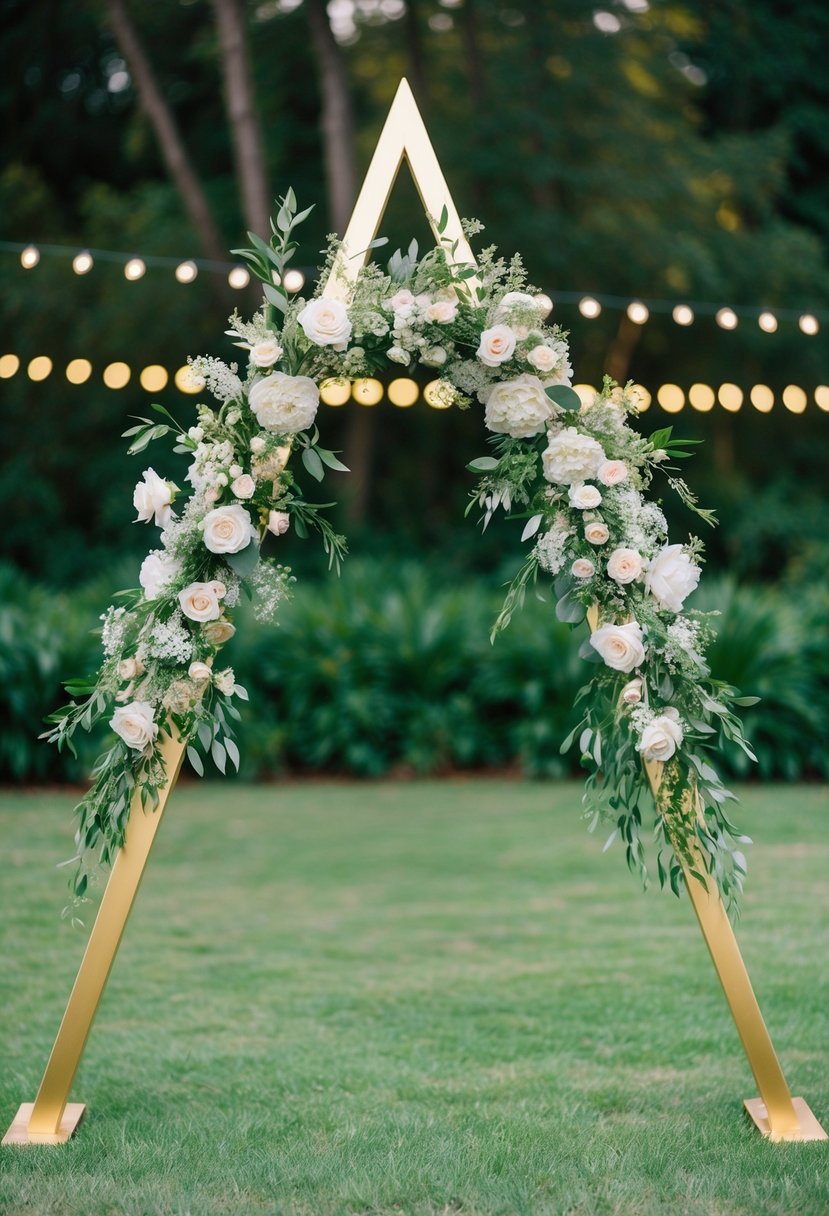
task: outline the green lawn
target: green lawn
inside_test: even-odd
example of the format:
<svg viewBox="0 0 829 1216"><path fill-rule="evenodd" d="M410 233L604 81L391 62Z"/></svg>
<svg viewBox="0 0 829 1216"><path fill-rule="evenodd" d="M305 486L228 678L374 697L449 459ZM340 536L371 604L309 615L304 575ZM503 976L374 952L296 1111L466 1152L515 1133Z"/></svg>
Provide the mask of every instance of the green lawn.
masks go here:
<svg viewBox="0 0 829 1216"><path fill-rule="evenodd" d="M580 787L473 780L403 784L190 785L175 794L72 1094L89 1107L77 1139L63 1147L4 1148L0 1157L0 1212L135 1216L235 1214L513 1214L747 1216L829 1213L829 1150L825 1144L773 1145L762 1140L740 1111L754 1086L690 907L667 894L640 892L615 849L604 855L579 818ZM828 801L825 788L746 789L741 821L756 840L739 939L790 1082L829 1127ZM5 1126L36 1086L82 951L85 936L59 921L64 879L50 867L67 854L71 795L49 794L0 798L3 1052L0 1113Z"/></svg>

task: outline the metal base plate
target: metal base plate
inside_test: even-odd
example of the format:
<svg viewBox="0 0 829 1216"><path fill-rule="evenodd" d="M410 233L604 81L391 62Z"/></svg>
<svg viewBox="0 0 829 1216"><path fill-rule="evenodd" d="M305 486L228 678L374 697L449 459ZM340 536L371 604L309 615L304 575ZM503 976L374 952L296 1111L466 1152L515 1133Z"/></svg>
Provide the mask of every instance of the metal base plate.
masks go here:
<svg viewBox="0 0 829 1216"><path fill-rule="evenodd" d="M744 1106L749 1116L763 1135L774 1142L787 1141L826 1141L829 1137L803 1098L795 1097L792 1102L800 1124L795 1131L780 1133L772 1131L769 1122L767 1108L760 1097L744 1100Z"/></svg>
<svg viewBox="0 0 829 1216"><path fill-rule="evenodd" d="M73 1136L84 1114L85 1104L67 1103L58 1131L54 1133L38 1133L30 1134L28 1128L34 1105L33 1103L23 1103L19 1108L14 1120L2 1141L3 1145L45 1144L50 1145L65 1143Z"/></svg>

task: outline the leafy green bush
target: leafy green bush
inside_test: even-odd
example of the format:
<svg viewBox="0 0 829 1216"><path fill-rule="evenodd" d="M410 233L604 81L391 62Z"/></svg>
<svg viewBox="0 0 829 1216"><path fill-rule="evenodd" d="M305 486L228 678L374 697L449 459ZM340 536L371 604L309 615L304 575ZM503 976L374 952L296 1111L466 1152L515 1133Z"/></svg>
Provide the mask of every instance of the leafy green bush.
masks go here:
<svg viewBox="0 0 829 1216"><path fill-rule="evenodd" d="M367 776L501 767L518 762L530 776L559 776L569 769L558 748L574 722L573 699L586 674L576 638L554 617L551 604L530 596L508 631L491 647L488 634L500 602L500 587L478 576L460 581L457 573L425 562L351 559L341 579L299 583L294 600L283 606L277 629L259 625L247 610L226 655L253 696L239 729L244 775L252 777L287 771L313 771ZM730 580L712 580L696 596L695 607L721 611L710 659L718 675L763 700L744 714L759 759L758 775L791 779L829 774L823 743L829 727L829 592L735 586ZM5 729L0 736L0 779L18 781L79 780L95 758L94 739L76 761L37 741L43 716L61 701L60 679L85 673L96 665L98 641L91 633L118 578L60 594L26 583L15 570L0 568L0 696ZM724 758L725 769L744 777L752 768L737 751Z"/></svg>

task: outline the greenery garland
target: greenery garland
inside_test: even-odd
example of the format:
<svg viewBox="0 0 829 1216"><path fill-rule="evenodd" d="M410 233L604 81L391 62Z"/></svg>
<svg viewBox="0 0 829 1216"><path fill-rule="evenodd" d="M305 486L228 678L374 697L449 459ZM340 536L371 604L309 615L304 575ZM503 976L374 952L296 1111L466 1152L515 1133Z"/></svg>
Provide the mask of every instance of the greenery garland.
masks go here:
<svg viewBox="0 0 829 1216"><path fill-rule="evenodd" d="M658 879L679 892L683 865L705 865L729 903L740 889L746 863L723 805L730 799L710 759L725 738L752 755L733 707L753 702L711 678L704 657L711 630L705 617L682 609L699 579L702 543L670 544L660 505L644 497L656 472L665 473L670 487L709 524L673 463L690 453L666 428L645 439L627 424L637 407L633 391L608 381L587 406L573 392L566 334L546 320L549 302L528 284L520 256L507 262L488 247L473 268L455 262L456 247L446 239L420 259L416 243L391 258L385 271L375 262L361 269L347 304L323 298L291 299L281 284L296 247L295 230L304 219L290 190L280 203L270 243L251 234L252 249L237 250L263 284L264 307L247 323L234 313L228 333L247 358L245 371L208 356L190 362L216 403L197 405L197 424L185 430L162 405L127 431L131 454L140 453L155 439L173 435L176 451L190 454L189 495L148 467L133 495L138 521L160 528L159 543L140 566L139 588L121 592L102 618L103 664L94 679L67 681L71 702L51 715L46 739L74 750L72 734L107 718L114 738L94 767L92 785L79 804L73 893L83 899L94 863L109 864L121 844L136 790L145 810L154 808L166 777L158 746L164 735L186 742L189 761L200 776L208 754L221 772L240 763L232 726L248 693L216 659L234 631L233 610L246 593L260 619L271 619L293 583L291 572L263 551L292 525L302 537L317 529L332 567L337 569L347 548L318 503L309 501L285 462L293 448L309 476L320 483L327 469L348 471L333 452L321 447L315 422L323 381L367 377L393 365L431 368L439 378L432 391L447 405L482 404L493 452L468 466L481 477L469 507L481 509L484 528L497 509L527 521L521 538L533 547L510 587L492 635L505 627L539 573L552 579L558 618L578 627L592 608L597 617L579 652L595 671L576 699L582 717L561 750L577 742L589 773L585 795L592 826L610 821L625 843L628 864L647 878L642 829L646 815L656 826ZM666 762L656 809L644 764ZM332 236L320 283L338 264L339 244ZM701 814L686 795L699 790ZM468 236L482 230L475 221L464 224Z"/></svg>

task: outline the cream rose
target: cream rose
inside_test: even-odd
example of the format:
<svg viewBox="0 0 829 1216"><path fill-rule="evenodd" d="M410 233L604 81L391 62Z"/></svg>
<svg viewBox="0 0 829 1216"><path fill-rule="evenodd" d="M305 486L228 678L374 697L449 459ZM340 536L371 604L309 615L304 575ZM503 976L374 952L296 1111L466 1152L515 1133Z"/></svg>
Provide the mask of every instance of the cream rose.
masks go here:
<svg viewBox="0 0 829 1216"><path fill-rule="evenodd" d="M591 634L590 643L608 667L623 672L630 672L643 663L645 656L641 627L634 621L622 625L610 624L602 626Z"/></svg>
<svg viewBox="0 0 829 1216"><path fill-rule="evenodd" d="M145 669L140 660L135 657L130 657L119 662L117 668L119 680L126 681L132 680L142 674Z"/></svg>
<svg viewBox="0 0 829 1216"><path fill-rule="evenodd" d="M210 645L215 646L220 646L224 644L233 637L236 631L235 626L225 619L221 619L209 622L203 626L201 633L202 638Z"/></svg>
<svg viewBox="0 0 829 1216"><path fill-rule="evenodd" d="M546 480L555 483L567 485L587 481L595 477L599 466L605 460L605 454L599 443L590 436L581 434L575 427L566 427L550 437L549 443L542 455L543 472Z"/></svg>
<svg viewBox="0 0 829 1216"><path fill-rule="evenodd" d="M594 521L586 525L584 531L585 539L591 544L599 546L606 543L609 538L609 531L606 525L600 521Z"/></svg>
<svg viewBox="0 0 829 1216"><path fill-rule="evenodd" d="M607 572L610 578L622 585L631 583L640 577L644 568L644 561L641 555L635 550L628 548L618 548L611 553L607 565Z"/></svg>
<svg viewBox="0 0 829 1216"><path fill-rule="evenodd" d="M213 682L218 691L228 696L232 695L235 689L235 678L233 668L229 668L215 674L213 678Z"/></svg>
<svg viewBox="0 0 829 1216"><path fill-rule="evenodd" d="M205 546L209 551L219 554L231 554L243 550L257 536L257 532L246 509L239 503L212 509L204 518L201 524Z"/></svg>
<svg viewBox="0 0 829 1216"><path fill-rule="evenodd" d="M485 415L485 425L493 432L504 433L516 438L530 437L541 432L556 412L556 408L547 396L540 380L531 374L522 374L513 380L501 382L493 386L487 397Z"/></svg>
<svg viewBox="0 0 829 1216"><path fill-rule="evenodd" d="M626 704L637 704L642 700L643 692L643 682L641 678L637 677L627 683L623 688L621 694L621 700Z"/></svg>
<svg viewBox="0 0 829 1216"><path fill-rule="evenodd" d="M206 662L198 661L193 661L188 668L188 675L190 679L197 683L202 683L211 680L211 668Z"/></svg>
<svg viewBox="0 0 829 1216"><path fill-rule="evenodd" d="M507 325L498 324L482 332L478 349L476 353L480 362L490 367L496 367L512 357L516 344L516 335Z"/></svg>
<svg viewBox="0 0 829 1216"><path fill-rule="evenodd" d="M290 526L290 515L283 511L271 510L269 514L267 526L268 530L276 536L284 535L288 530Z"/></svg>
<svg viewBox="0 0 829 1216"><path fill-rule="evenodd" d="M394 312L409 311L415 303L415 298L413 294L410 290L404 288L400 290L386 302Z"/></svg>
<svg viewBox="0 0 829 1216"><path fill-rule="evenodd" d="M178 600L182 611L186 617L197 622L206 622L216 620L221 616L221 608L218 597L211 583L194 582L179 593Z"/></svg>
<svg viewBox="0 0 829 1216"><path fill-rule="evenodd" d="M260 426L269 431L281 433L296 433L306 429L313 424L319 405L319 388L312 378L301 376L291 376L278 372L274 373L254 383L248 393L249 404Z"/></svg>
<svg viewBox="0 0 829 1216"><path fill-rule="evenodd" d="M166 587L181 574L181 562L165 551L151 552L144 560L141 566L139 574L139 582L143 589L146 600L152 601L158 598Z"/></svg>
<svg viewBox="0 0 829 1216"><path fill-rule="evenodd" d="M570 485L568 497L570 505L575 508L581 510L597 508L602 502L602 496L599 490L594 486L581 483Z"/></svg>
<svg viewBox="0 0 829 1216"><path fill-rule="evenodd" d="M154 719L154 707L148 702L134 701L115 710L109 724L115 733L131 748L137 751L143 751L156 739L158 732L158 726Z"/></svg>
<svg viewBox="0 0 829 1216"><path fill-rule="evenodd" d="M456 300L443 299L434 301L428 305L425 311L425 317L426 321L435 323L444 324L449 323L455 319L457 312L458 305Z"/></svg>
<svg viewBox="0 0 829 1216"><path fill-rule="evenodd" d="M526 356L529 363L539 371L544 374L549 373L558 365L560 356L553 349L543 344L539 344L531 349Z"/></svg>
<svg viewBox="0 0 829 1216"><path fill-rule="evenodd" d="M624 481L628 478L628 467L623 461L617 460L605 460L599 466L597 473L598 480L604 485L610 487L618 484Z"/></svg>
<svg viewBox="0 0 829 1216"><path fill-rule="evenodd" d="M251 498L254 494L256 489L256 481L248 474L241 474L235 478L231 484L230 488L235 497L246 500Z"/></svg>
<svg viewBox="0 0 829 1216"><path fill-rule="evenodd" d="M649 564L646 575L645 584L646 590L652 594L661 608L677 613L681 611L685 599L698 585L701 573L700 568L694 564L679 544L673 544L663 548Z"/></svg>
<svg viewBox="0 0 829 1216"><path fill-rule="evenodd" d="M149 522L154 519L155 524L160 527L166 527L171 517L171 504L173 500L173 494L177 487L161 478L152 468L147 468L142 475L143 480L136 485L133 498L133 504L137 512L136 522Z"/></svg>
<svg viewBox="0 0 829 1216"><path fill-rule="evenodd" d="M572 563L571 572L574 577L581 579L587 579L592 577L595 573L596 568L594 563L588 559L584 558L578 558Z"/></svg>
<svg viewBox="0 0 829 1216"><path fill-rule="evenodd" d="M273 366L282 356L283 350L277 339L272 337L259 342L250 348L250 360L256 367L265 368Z"/></svg>
<svg viewBox="0 0 829 1216"><path fill-rule="evenodd" d="M170 684L163 698L164 707L170 712L176 714L185 714L191 707L199 695L199 690L191 680L183 679L177 679Z"/></svg>
<svg viewBox="0 0 829 1216"><path fill-rule="evenodd" d="M341 301L320 298L310 301L298 315L297 320L309 340L319 346L331 346L336 350L344 350L351 335L352 327L345 305Z"/></svg>
<svg viewBox="0 0 829 1216"><path fill-rule="evenodd" d="M646 760L666 761L672 757L683 739L683 730L678 718L678 712L674 707L670 707L654 719L643 729L637 748Z"/></svg>

